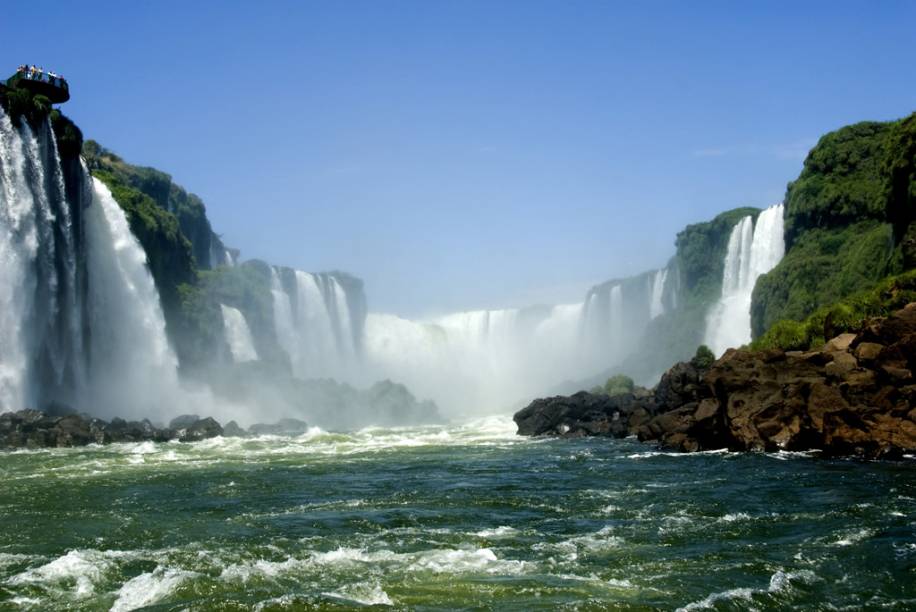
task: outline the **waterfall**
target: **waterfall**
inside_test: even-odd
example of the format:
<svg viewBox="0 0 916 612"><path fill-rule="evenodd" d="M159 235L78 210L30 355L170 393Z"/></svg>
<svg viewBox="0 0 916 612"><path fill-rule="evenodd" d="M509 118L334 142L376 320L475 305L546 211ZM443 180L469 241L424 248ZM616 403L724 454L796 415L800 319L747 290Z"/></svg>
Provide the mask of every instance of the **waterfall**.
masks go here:
<svg viewBox="0 0 916 612"><path fill-rule="evenodd" d="M717 356L723 354L726 349L747 344L751 339L750 311L752 294L757 278L777 265L784 255L783 204L770 207L761 212L755 225L751 216L745 217L735 226L730 234L724 266L721 297L708 313L705 342Z"/></svg>
<svg viewBox="0 0 916 612"><path fill-rule="evenodd" d="M93 200L86 212L86 225L89 327L91 331L89 349L91 381L89 396L94 414L140 417L175 412L178 391L177 359L168 342L158 293L146 263L146 254L130 230L125 214L102 181L93 178Z"/></svg>
<svg viewBox="0 0 916 612"><path fill-rule="evenodd" d="M271 290L276 338L279 344L289 356L294 375L303 378L315 378L330 377L346 379L353 376L359 357L358 346L362 331L361 325L357 326L352 315L356 296L351 295L334 274L313 274L297 270L279 270L272 267ZM280 275L282 271L288 282L284 282Z"/></svg>
<svg viewBox="0 0 916 612"><path fill-rule="evenodd" d="M64 187L63 175L53 133L46 119L34 131L24 119L18 129L0 108L0 410L42 406L50 402L66 400L81 386L83 375L82 325L79 305L74 226Z"/></svg>
<svg viewBox="0 0 916 612"><path fill-rule="evenodd" d="M230 350L233 360L237 363L258 360L258 355L255 348L251 332L243 313L235 308L220 304L225 334L225 338Z"/></svg>
<svg viewBox="0 0 916 612"><path fill-rule="evenodd" d="M650 278L651 282L649 312L650 319L654 319L665 313L665 307L663 301L665 288L668 272L667 268L658 269Z"/></svg>
<svg viewBox="0 0 916 612"><path fill-rule="evenodd" d="M390 378L406 384L420 396L434 398L441 407L454 413L489 413L509 408L532 393L548 391L562 380L581 376L582 361L577 350L584 305L580 303L548 307L468 311L416 322L388 314L369 314L366 321L365 339L366 367L374 378Z"/></svg>

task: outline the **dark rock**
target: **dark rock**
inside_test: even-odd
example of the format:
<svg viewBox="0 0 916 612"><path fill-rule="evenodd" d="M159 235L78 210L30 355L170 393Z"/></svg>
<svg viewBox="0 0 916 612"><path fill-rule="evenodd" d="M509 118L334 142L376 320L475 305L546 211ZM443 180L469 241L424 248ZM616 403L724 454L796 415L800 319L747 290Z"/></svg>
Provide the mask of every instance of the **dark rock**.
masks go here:
<svg viewBox="0 0 916 612"><path fill-rule="evenodd" d="M200 421L200 416L195 414L187 414L185 415L181 415L174 418L170 421L168 426L170 429L177 430L185 429Z"/></svg>
<svg viewBox="0 0 916 612"><path fill-rule="evenodd" d="M223 435L223 430L219 423L210 417L199 420L183 430L179 437L180 442L194 442Z"/></svg>
<svg viewBox="0 0 916 612"><path fill-rule="evenodd" d="M238 425L236 421L232 420L227 423L223 428L223 433L221 434L225 437L245 437L249 434Z"/></svg>
<svg viewBox="0 0 916 612"><path fill-rule="evenodd" d="M294 436L300 435L308 431L308 423L294 418L284 418L273 424L258 423L251 426L248 431L253 435L271 435Z"/></svg>
<svg viewBox="0 0 916 612"><path fill-rule="evenodd" d="M611 396L595 394L583 391L570 396L559 396L536 400L513 416L518 426L520 435L554 435L563 437L604 436L622 437L634 433L636 429L650 418L653 408L650 402L643 403L643 398L647 399L644 390L637 389L632 393Z"/></svg>

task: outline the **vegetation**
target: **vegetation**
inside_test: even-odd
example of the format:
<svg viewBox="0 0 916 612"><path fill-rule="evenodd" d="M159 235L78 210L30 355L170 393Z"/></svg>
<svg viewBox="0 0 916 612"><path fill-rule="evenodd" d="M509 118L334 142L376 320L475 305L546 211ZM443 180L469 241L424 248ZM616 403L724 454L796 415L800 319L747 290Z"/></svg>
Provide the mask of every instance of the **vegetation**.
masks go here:
<svg viewBox="0 0 916 612"><path fill-rule="evenodd" d="M829 339L841 333L855 331L861 328L870 317L885 316L911 302L916 301L916 270L911 270L904 273L884 279L871 289L856 292L831 305L820 308L802 321L782 320L771 326L766 333L752 342L750 348L757 349L807 350L820 347Z"/></svg>
<svg viewBox="0 0 916 612"><path fill-rule="evenodd" d="M624 375L615 375L607 379L603 386L595 386L590 392L594 394L602 394L610 397L632 393L635 386L633 379Z"/></svg>
<svg viewBox="0 0 916 612"><path fill-rule="evenodd" d="M916 112L895 124L888 135L887 152L883 169L886 178L884 186L885 211L888 219L894 227L895 240L901 245L904 265L908 268L916 267L916 226L913 222L916 218Z"/></svg>
<svg viewBox="0 0 916 612"><path fill-rule="evenodd" d="M89 140L84 143L82 153L91 171L101 170L108 173L123 183L149 196L160 208L173 214L177 220L183 234L190 242L196 263L201 268L211 268L210 255L211 243L218 239L213 232L206 214L205 205L199 197L174 184L170 175L154 168L131 165L93 140Z"/></svg>
<svg viewBox="0 0 916 612"><path fill-rule="evenodd" d="M913 207L913 179L916 155L916 115L900 121L884 123L866 122L845 127L824 136L809 154L799 178L787 187L785 215L787 254L777 267L757 281L752 301L752 333L756 338L782 320L801 321L822 307L840 301L846 296L874 287L880 280L916 265L916 228L909 230ZM787 323L779 323L777 331L789 340L799 330ZM913 235L906 240L908 230Z"/></svg>
<svg viewBox="0 0 916 612"><path fill-rule="evenodd" d="M786 245L790 250L798 238L810 229L844 227L863 220L885 221L884 184L882 166L885 156L885 142L892 123L863 122L841 128L822 137L806 158L803 169L797 180L789 184L785 200L786 208Z"/></svg>
<svg viewBox="0 0 916 612"><path fill-rule="evenodd" d="M784 319L801 320L823 305L833 303L853 293L872 286L886 276L901 272L903 267L899 252L895 248L890 224L873 221L861 221L843 228L813 229L803 234L775 269L759 278L754 289L751 311L752 335L758 337L778 321Z"/></svg>
<svg viewBox="0 0 916 612"><path fill-rule="evenodd" d="M705 345L700 345L697 349L695 355L691 361L694 366L700 369L705 369L710 367L715 360L715 355L709 347Z"/></svg>

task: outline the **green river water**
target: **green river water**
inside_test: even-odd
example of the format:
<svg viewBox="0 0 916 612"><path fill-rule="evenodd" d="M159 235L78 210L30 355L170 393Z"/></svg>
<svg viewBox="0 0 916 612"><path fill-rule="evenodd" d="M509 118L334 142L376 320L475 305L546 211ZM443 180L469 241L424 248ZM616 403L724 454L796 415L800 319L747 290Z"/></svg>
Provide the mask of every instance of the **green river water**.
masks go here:
<svg viewBox="0 0 916 612"><path fill-rule="evenodd" d="M245 610L348 609L370 606L417 610L605 610L729 610L809 608L821 610L916 609L916 461L870 462L825 459L801 454L666 454L633 440L533 440L516 437L510 420L501 416L464 425L366 430L347 435L313 430L299 438L215 439L199 443L130 444L0 454L0 609L153 610Z"/></svg>

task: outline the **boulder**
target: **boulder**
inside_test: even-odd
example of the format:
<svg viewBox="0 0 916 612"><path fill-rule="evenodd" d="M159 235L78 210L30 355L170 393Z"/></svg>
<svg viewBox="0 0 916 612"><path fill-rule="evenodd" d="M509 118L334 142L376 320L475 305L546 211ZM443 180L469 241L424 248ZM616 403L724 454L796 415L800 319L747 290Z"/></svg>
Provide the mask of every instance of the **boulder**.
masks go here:
<svg viewBox="0 0 916 612"><path fill-rule="evenodd" d="M194 442L223 435L223 430L219 423L211 417L198 420L189 426L182 430L179 436L179 441L184 442Z"/></svg>
<svg viewBox="0 0 916 612"><path fill-rule="evenodd" d="M272 424L257 423L251 426L248 431L253 435L267 435L296 436L301 435L308 431L308 424L304 421L293 418L284 418Z"/></svg>
<svg viewBox="0 0 916 612"><path fill-rule="evenodd" d="M169 429L178 430L186 429L201 420L201 416L194 414L186 414L175 417L168 424Z"/></svg>
<svg viewBox="0 0 916 612"><path fill-rule="evenodd" d="M514 415L519 434L532 436L551 435L564 437L603 436L622 437L636 432L652 415L654 408L646 399L645 390L637 388L631 393L610 396L582 391L570 396L559 396L536 400Z"/></svg>
<svg viewBox="0 0 916 612"><path fill-rule="evenodd" d="M225 437L245 437L249 434L245 430L238 425L236 421L232 420L227 423L223 428L223 433L221 434Z"/></svg>

